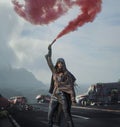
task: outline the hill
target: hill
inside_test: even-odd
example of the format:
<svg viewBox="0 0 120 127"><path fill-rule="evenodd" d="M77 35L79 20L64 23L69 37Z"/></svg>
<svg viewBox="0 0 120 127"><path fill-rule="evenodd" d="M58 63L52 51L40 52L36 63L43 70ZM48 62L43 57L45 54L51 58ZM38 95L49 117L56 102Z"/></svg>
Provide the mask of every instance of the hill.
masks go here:
<svg viewBox="0 0 120 127"><path fill-rule="evenodd" d="M38 81L32 73L33 72L30 72L23 68L18 69L14 68L10 68L12 67L8 68L4 68L0 69L0 94L1 94L6 97L8 98L12 96L20 96L18 95L26 96L31 103L34 99L35 101L35 96L38 94L43 93L47 93L48 89L46 85L40 81Z"/></svg>

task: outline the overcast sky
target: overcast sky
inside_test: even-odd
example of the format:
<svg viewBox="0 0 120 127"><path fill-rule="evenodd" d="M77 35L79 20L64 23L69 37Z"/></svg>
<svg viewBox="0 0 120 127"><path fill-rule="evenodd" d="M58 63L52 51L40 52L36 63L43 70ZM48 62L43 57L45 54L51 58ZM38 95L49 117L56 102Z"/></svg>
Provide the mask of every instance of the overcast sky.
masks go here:
<svg viewBox="0 0 120 127"><path fill-rule="evenodd" d="M114 82L120 80L120 6L120 0L103 0L102 7L102 11L100 12L92 23L88 23L81 27L80 27L75 31L68 34L57 40L53 47L53 63L55 64L57 58L61 57L65 59L68 70L69 70L74 74L77 79L77 83L80 84L86 83L91 84L99 82ZM48 84L50 81L51 73L48 67L44 56L47 52L47 47L54 39L57 35L68 23L72 19L77 16L78 12L79 12L77 7L73 7L68 13L52 23L48 25L33 25L20 17L14 12L13 7L10 0L0 0L0 67L9 66L16 68L25 68L30 71L34 74L36 78L43 82Z"/></svg>

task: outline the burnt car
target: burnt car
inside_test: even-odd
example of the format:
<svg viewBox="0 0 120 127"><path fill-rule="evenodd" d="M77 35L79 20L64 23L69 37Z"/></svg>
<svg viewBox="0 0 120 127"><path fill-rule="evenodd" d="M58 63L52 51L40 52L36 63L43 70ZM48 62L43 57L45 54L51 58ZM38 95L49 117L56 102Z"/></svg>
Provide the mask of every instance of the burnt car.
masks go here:
<svg viewBox="0 0 120 127"><path fill-rule="evenodd" d="M36 98L37 102L40 103L49 103L50 101L50 95L46 95L40 94L41 95L37 95Z"/></svg>
<svg viewBox="0 0 120 127"><path fill-rule="evenodd" d="M10 103L7 98L3 97L0 93L0 110L5 109L7 109L10 105Z"/></svg>

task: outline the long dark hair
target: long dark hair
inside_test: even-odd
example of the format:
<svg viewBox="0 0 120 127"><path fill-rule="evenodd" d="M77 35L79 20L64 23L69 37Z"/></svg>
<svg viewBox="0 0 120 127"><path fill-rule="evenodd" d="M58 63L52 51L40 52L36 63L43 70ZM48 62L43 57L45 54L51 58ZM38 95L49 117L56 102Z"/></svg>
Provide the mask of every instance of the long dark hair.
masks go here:
<svg viewBox="0 0 120 127"><path fill-rule="evenodd" d="M63 73L68 69L66 69L66 65L64 59L62 58L58 58L55 66L56 73L64 72ZM64 66L60 69L58 68L58 64L60 61L63 65Z"/></svg>

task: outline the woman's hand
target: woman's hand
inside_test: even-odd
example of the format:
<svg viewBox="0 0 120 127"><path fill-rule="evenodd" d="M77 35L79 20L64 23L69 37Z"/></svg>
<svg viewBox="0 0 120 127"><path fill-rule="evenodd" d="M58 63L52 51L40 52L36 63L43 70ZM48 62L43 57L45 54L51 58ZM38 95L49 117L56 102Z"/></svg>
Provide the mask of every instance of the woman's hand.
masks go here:
<svg viewBox="0 0 120 127"><path fill-rule="evenodd" d="M51 46L52 48L51 44L49 44L48 49L49 50L51 50Z"/></svg>

